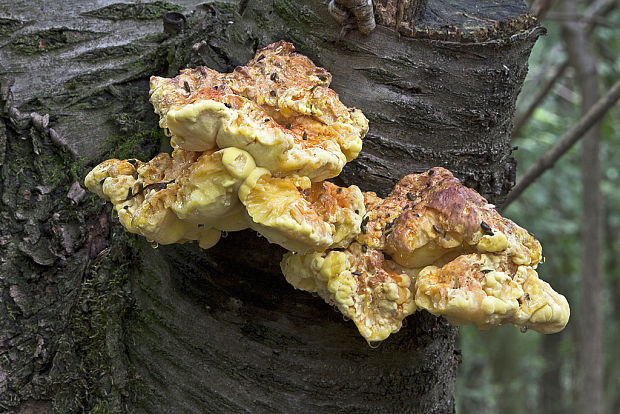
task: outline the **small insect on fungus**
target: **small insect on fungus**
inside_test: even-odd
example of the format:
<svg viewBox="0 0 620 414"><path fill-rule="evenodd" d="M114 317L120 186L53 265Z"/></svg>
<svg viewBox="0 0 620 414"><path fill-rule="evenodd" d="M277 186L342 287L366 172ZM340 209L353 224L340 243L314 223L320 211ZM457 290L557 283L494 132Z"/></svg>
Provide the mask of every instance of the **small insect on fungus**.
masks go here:
<svg viewBox="0 0 620 414"><path fill-rule="evenodd" d="M132 192L132 190L133 189L129 188L128 196L125 201L129 201L130 200L139 194L141 194L143 190L143 183L139 181L136 192Z"/></svg>
<svg viewBox="0 0 620 414"><path fill-rule="evenodd" d="M367 232L367 227L366 227L369 220L369 216L365 216L362 220L361 224L360 229L363 234L366 234Z"/></svg>
<svg viewBox="0 0 620 414"><path fill-rule="evenodd" d="M142 191L147 191L153 189L156 191L160 191L168 187L167 186L167 185L172 183L176 180L172 180L167 182L163 182L153 183L143 187Z"/></svg>
<svg viewBox="0 0 620 414"><path fill-rule="evenodd" d="M493 236L494 234L494 233L489 225L484 221L482 221L480 225L481 229L482 227L483 234L490 236Z"/></svg>

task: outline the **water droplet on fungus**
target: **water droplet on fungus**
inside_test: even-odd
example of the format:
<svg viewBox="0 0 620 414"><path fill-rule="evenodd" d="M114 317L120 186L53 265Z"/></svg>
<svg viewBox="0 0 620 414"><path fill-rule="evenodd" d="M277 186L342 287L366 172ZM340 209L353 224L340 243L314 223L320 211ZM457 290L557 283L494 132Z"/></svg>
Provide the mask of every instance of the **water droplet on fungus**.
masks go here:
<svg viewBox="0 0 620 414"><path fill-rule="evenodd" d="M368 344L370 348L375 349L379 347L382 342L383 341L368 341Z"/></svg>
<svg viewBox="0 0 620 414"><path fill-rule="evenodd" d="M522 333L526 333L528 331L528 327L524 325L525 326L521 326L520 329L520 330Z"/></svg>
<svg viewBox="0 0 620 414"><path fill-rule="evenodd" d="M158 248L159 246L158 242L153 241L152 243L151 241L151 247L154 249Z"/></svg>

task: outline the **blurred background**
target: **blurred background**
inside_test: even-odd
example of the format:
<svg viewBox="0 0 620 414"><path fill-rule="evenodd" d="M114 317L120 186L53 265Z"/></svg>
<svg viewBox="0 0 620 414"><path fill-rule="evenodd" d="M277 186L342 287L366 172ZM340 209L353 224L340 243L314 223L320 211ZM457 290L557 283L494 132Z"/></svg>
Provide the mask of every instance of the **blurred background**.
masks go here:
<svg viewBox="0 0 620 414"><path fill-rule="evenodd" d="M531 231L541 241L546 262L538 267L540 277L566 296L571 306L571 320L561 334L541 335L534 332L522 333L508 325L482 334L470 326L460 328L457 345L463 352L457 379L456 392L458 413L620 413L620 287L620 106L617 102L599 123L536 181L504 211L504 215ZM553 1L529 1L531 8L547 29L547 35L539 39L531 55L529 74L519 97L513 136L514 155L518 161L518 179L580 119L584 112L620 78L620 1L599 1L557 0Z"/></svg>

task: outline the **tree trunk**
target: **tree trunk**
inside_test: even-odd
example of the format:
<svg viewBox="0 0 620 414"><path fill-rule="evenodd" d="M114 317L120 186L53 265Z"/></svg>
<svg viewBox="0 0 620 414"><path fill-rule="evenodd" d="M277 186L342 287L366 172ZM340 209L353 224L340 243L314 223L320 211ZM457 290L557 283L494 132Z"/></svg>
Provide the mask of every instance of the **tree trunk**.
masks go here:
<svg viewBox="0 0 620 414"><path fill-rule="evenodd" d="M514 182L515 167L509 141L516 98L526 74L529 51L541 31L521 1L509 0L498 7L494 1L466 0L416 2L376 1L377 29L367 36L352 31L340 39L341 31L322 1L275 0L268 2L250 1L241 16L236 3L216 2L197 7L180 34L163 35L159 16L176 7L168 3L111 4L92 11L87 3L70 1L55 8L15 12L10 19L0 19L0 53L5 75L13 84L13 97L3 81L0 132L1 187L0 260L2 303L0 321L0 409L18 411L33 406L67 412L93 410L163 412L377 412L446 413L454 410L453 387L457 363L454 346L455 328L423 311L411 316L408 325L376 349L371 349L352 326L319 299L292 289L280 274L279 263L283 250L248 231L232 233L207 252L192 245L161 246L155 251L142 239L126 234L105 205L71 185L106 156L149 158L166 145L147 101L147 75L173 75L182 67L203 64L224 72L246 62L257 48L284 38L333 74L332 87L346 104L363 110L371 124L360 158L350 163L335 181L386 195L401 176L437 165L446 167L493 202L499 202ZM49 120L30 111L51 114Z"/></svg>
<svg viewBox="0 0 620 414"><path fill-rule="evenodd" d="M620 412L620 396L615 392L620 386L620 349L616 347L609 350L611 354L606 362L605 379L605 395L608 402L608 412ZM610 218L609 210L605 209L604 242L604 250L611 252L617 251L620 244L620 226L612 222ZM616 254L609 254L605 268L607 273L616 277L611 278L609 290L616 297L620 297L620 277L618 277L620 270L620 261ZM620 311L620 301L614 299L612 313L617 315Z"/></svg>
<svg viewBox="0 0 620 414"><path fill-rule="evenodd" d="M562 373L561 359L557 356L562 342L562 335L548 335L543 338L542 343L542 355L545 361L545 364L540 381L543 385L541 388L541 402L542 412L549 414L561 414L567 412L567 406L569 406L562 397L565 393L561 383Z"/></svg>
<svg viewBox="0 0 620 414"><path fill-rule="evenodd" d="M602 260L601 251L602 229L602 197L600 187L601 176L600 169L600 123L592 127L583 139L581 157L582 204L583 218L581 241L582 245L582 266L579 346L578 358L580 375L579 411L599 414L603 412L602 392L603 388L603 370L602 329L603 319L601 307L601 268ZM583 114L598 101L599 96L598 76L595 57L591 53L583 24L567 21L563 26L563 33L570 61L577 74L576 80L582 96L581 110ZM563 11L569 15L576 15L577 10L575 2L565 2Z"/></svg>

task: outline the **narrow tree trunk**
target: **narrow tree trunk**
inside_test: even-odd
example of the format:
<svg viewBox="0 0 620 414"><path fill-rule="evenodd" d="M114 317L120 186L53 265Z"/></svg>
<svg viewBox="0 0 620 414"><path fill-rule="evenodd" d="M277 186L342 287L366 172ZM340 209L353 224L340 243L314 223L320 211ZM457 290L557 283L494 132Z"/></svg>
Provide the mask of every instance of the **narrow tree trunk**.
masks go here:
<svg viewBox="0 0 620 414"><path fill-rule="evenodd" d="M610 352L608 361L609 365L605 364L606 368L605 377L605 396L608 403L608 413L620 412L620 396L616 391L620 386L620 347L614 347L608 351ZM604 250L608 252L616 252L620 243L620 225L614 224L610 218L609 210L605 209L604 241ZM620 298L620 261L617 255L612 253L607 256L607 261L604 269L611 276L609 290L615 298ZM613 306L611 313L615 315L620 313L620 300L612 300ZM615 331L614 342L616 342L619 332Z"/></svg>
<svg viewBox="0 0 620 414"><path fill-rule="evenodd" d="M600 124L596 124L583 139L581 161L581 177L583 193L583 223L581 240L582 244L582 269L580 321L580 337L578 361L581 373L580 397L579 402L580 412L598 414L603 412L602 390L603 386L601 286L601 245L602 223L602 198L600 190ZM577 76L577 84L581 92L583 114L599 99L598 84L598 77L595 58L591 53L589 43L582 24L567 21L563 26L563 31L571 65L575 68ZM577 15L576 2L564 2L564 12L570 15Z"/></svg>
<svg viewBox="0 0 620 414"><path fill-rule="evenodd" d="M530 49L541 32L521 1L509 0L498 7L493 0L428 1L424 9L415 1L397 15L397 1L376 1L378 28L367 37L353 31L340 40L341 31L322 1L275 0L271 2L250 2L241 17L234 2L215 2L196 8L184 31L172 37L155 33L162 11L175 8L166 3L120 4L92 11L84 3L47 10L35 26L24 25L32 16L16 15L1 26L8 36L0 51L15 94L12 101L3 82L0 148L2 203L0 228L2 307L0 311L0 349L7 357L0 360L0 407L9 410L41 399L63 412L98 409L158 412L379 412L444 413L454 410L453 387L457 364L454 347L455 328L423 311L409 318L409 325L376 349L369 348L352 325L317 298L292 289L281 276L278 264L283 251L248 231L232 233L211 250L203 251L192 245L162 246L155 251L144 240L125 234L109 211L92 196L80 196L77 188L67 197L70 185L105 156L151 156L158 151L162 137L147 101L146 75L173 75L180 67L204 64L224 72L246 62L258 47L284 38L333 74L333 86L346 104L362 109L372 123L360 157L348 165L338 181L387 194L399 177L437 165L448 167L467 183L497 203L514 182L514 168L509 141L516 98L526 73ZM38 116L30 111L50 112L51 122ZM71 152L86 158L86 166L71 158Z"/></svg>
<svg viewBox="0 0 620 414"><path fill-rule="evenodd" d="M562 397L565 393L562 387L561 381L562 375L561 369L562 361L558 356L558 352L562 341L562 335L548 335L543 338L542 343L542 356L545 362L544 370L540 379L541 386L541 411L547 414L561 414L566 412L568 405L564 403L564 399Z"/></svg>

